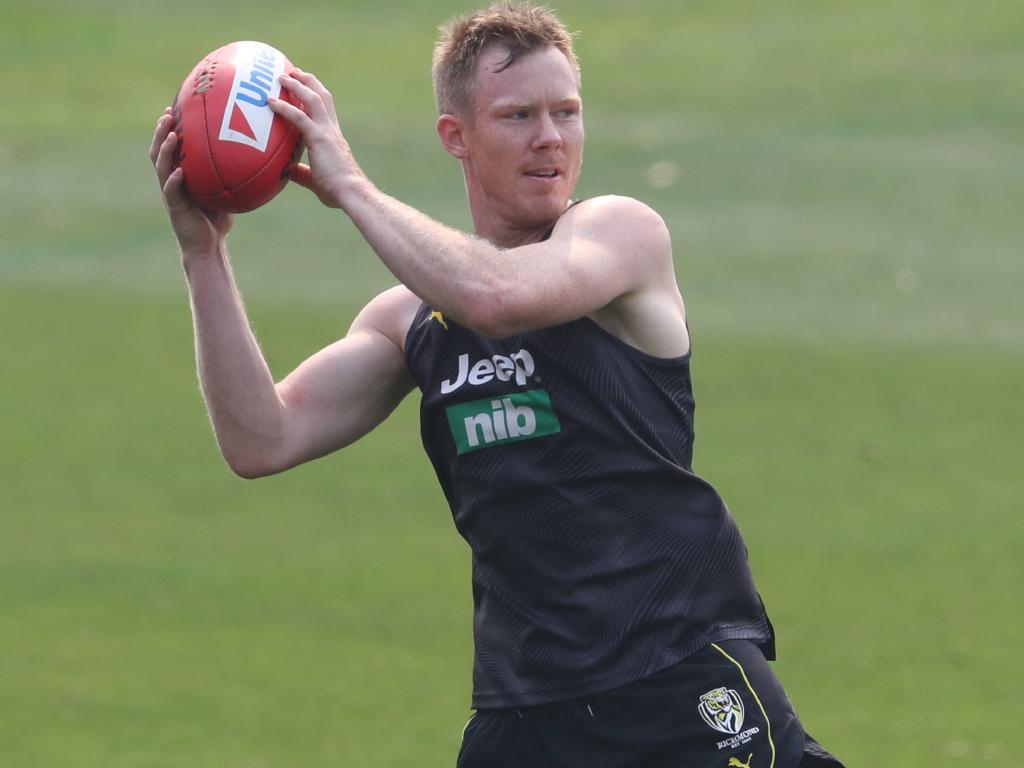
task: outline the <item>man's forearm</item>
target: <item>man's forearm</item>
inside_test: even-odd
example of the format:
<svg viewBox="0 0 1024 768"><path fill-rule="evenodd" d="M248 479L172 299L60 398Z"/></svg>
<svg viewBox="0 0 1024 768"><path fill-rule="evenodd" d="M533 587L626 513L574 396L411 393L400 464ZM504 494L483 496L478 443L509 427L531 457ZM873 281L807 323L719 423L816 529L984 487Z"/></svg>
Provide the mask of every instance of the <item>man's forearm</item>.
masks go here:
<svg viewBox="0 0 1024 768"><path fill-rule="evenodd" d="M479 324L493 304L492 298L500 289L500 281L504 278L498 264L501 254L493 244L441 224L423 213L382 192L367 180L361 180L347 190L341 206L389 270L405 285L429 305L442 308L455 319L471 327Z"/></svg>
<svg viewBox="0 0 1024 768"><path fill-rule="evenodd" d="M256 476L270 471L270 460L283 437L282 407L272 376L251 329L230 266L226 247L222 246L216 254L184 255L183 260L189 288L194 326L198 376L220 450L233 470L243 476Z"/></svg>

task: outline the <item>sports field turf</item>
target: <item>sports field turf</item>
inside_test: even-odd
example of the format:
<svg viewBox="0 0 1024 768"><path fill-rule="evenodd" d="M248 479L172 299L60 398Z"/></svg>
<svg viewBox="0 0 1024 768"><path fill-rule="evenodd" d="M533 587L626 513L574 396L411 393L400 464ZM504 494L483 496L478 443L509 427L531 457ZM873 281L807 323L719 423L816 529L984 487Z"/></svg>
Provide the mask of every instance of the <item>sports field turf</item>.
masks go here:
<svg viewBox="0 0 1024 768"><path fill-rule="evenodd" d="M575 2L557 4L579 39L589 131L582 194L629 193L654 204L669 222L694 338L698 411L695 468L720 488L745 533L756 578L779 633L779 672L810 731L852 766L1012 766L1024 755L1021 636L1024 337L1024 44L1024 6L1010 1ZM217 454L197 390L183 279L146 155L154 122L198 57L231 39L266 39L329 84L357 157L381 187L452 225L468 225L460 174L434 137L428 65L435 24L469 5L439 2L205 3L3 1L0 46L13 69L0 114L0 404L0 768L220 768L452 766L468 710L471 655L469 561L420 446L413 397L379 430L350 450L275 478L249 482L233 478ZM288 189L266 209L238 218L230 241L236 269L267 358L278 375L344 332L361 303L391 280L348 223L300 189Z"/></svg>

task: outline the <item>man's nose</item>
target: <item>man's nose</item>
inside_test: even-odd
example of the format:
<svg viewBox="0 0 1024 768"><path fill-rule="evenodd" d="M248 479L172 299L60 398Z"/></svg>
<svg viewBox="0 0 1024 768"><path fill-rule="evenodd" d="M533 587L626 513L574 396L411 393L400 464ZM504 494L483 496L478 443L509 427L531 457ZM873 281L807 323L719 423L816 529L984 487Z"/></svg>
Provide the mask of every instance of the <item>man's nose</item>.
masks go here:
<svg viewBox="0 0 1024 768"><path fill-rule="evenodd" d="M543 113L540 118L537 125L538 129L533 143L534 149L548 149L557 148L562 142L562 137L557 125L550 114Z"/></svg>

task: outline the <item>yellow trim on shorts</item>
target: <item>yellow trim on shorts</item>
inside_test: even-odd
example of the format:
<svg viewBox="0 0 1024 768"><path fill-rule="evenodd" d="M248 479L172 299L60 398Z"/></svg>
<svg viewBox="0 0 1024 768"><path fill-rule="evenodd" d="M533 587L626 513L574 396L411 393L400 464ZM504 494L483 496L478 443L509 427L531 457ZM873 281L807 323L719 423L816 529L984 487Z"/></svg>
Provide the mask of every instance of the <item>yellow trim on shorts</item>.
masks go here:
<svg viewBox="0 0 1024 768"><path fill-rule="evenodd" d="M769 768L774 768L776 757L776 749L772 738L770 721L761 701L756 692L752 686L742 665L718 645L714 643L710 645L738 668L748 689L753 696L765 720L769 744L771 749L771 759Z"/></svg>

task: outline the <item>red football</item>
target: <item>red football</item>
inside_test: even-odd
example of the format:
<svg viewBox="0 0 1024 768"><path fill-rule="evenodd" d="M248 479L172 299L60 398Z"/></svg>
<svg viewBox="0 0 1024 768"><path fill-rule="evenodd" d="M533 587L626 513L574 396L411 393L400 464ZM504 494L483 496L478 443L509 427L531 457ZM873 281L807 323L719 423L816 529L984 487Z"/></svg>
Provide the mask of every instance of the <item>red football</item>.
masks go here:
<svg viewBox="0 0 1024 768"><path fill-rule="evenodd" d="M260 42L240 41L223 46L204 57L184 81L172 107L178 143L174 161L184 169L186 187L201 206L216 210L236 213L253 210L266 203L281 191L303 150L299 132L269 108L268 98L281 98L295 104L297 100L281 88L278 77L294 68L291 62L277 49Z"/></svg>

